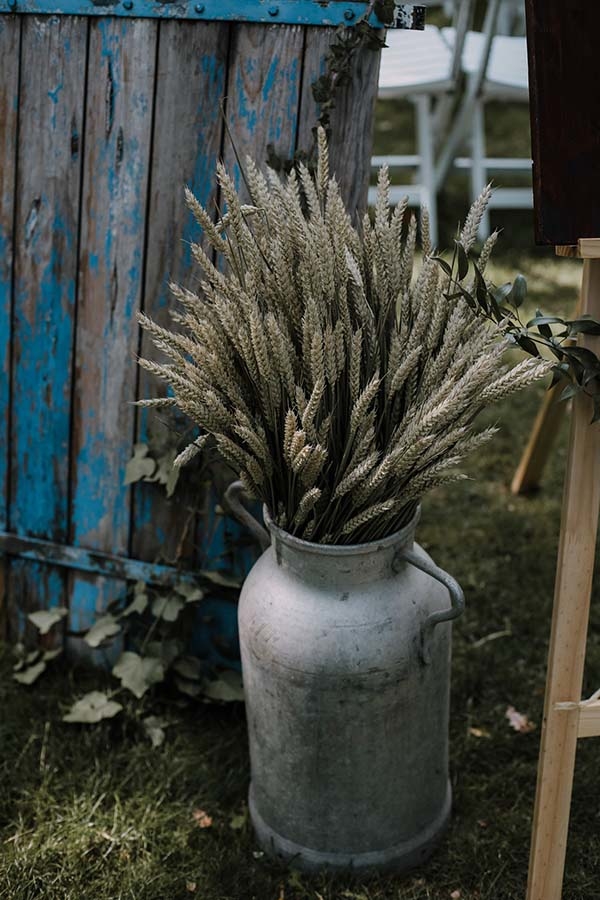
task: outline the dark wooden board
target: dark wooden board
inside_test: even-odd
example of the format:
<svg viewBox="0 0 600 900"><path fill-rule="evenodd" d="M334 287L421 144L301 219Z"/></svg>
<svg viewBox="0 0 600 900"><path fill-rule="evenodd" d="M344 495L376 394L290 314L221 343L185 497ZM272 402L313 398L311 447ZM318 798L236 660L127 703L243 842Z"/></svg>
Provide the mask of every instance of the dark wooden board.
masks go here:
<svg viewBox="0 0 600 900"><path fill-rule="evenodd" d="M16 17L0 16L0 251L0 529L6 529L8 522L9 424L11 349L11 320L13 265L13 238L15 186L17 149L17 130L19 54L21 21ZM6 563L0 558L0 639L5 638L7 601L6 592Z"/></svg>
<svg viewBox="0 0 600 900"><path fill-rule="evenodd" d="M230 26L224 23L165 21L160 23L160 31L149 205L144 311L162 326L174 327L168 311L173 302L168 286L171 280L193 289L198 283L200 272L192 259L190 243L200 239L199 228L185 206L183 187L187 184L207 210L214 210L216 197L216 164L222 144L223 120L219 101L225 94ZM162 485L142 483L135 487L132 527L132 552L134 557L150 561L158 559L175 562L178 555L189 557L193 550L194 528L189 526L189 514L174 498L168 499ZM169 434L164 422L165 413L141 409L138 416L137 440L158 442ZM144 370L139 370L139 397L152 397L165 394L165 385ZM144 333L142 337L142 355L147 358L164 359ZM184 469L180 477L184 483L187 475ZM188 537L182 542L184 529Z"/></svg>
<svg viewBox="0 0 600 900"><path fill-rule="evenodd" d="M362 48L354 53L352 64L352 74L349 82L336 92L334 108L331 113L329 150L331 171L337 179L348 210L355 220L359 220L366 209L372 147L372 139L380 57L380 52ZM298 129L298 148L309 151L313 142L312 130L315 126L320 111L312 95L312 83L325 71L325 57L335 37L335 29L311 27L306 29L306 39Z"/></svg>
<svg viewBox="0 0 600 900"><path fill-rule="evenodd" d="M78 229L84 97L84 82L80 75L85 65L88 23L85 17L26 16L22 27L18 164L14 245L15 259L13 332L11 501L9 515L10 528L22 534L59 541L67 540L72 348L76 297ZM15 560L10 565L9 589L12 600L14 632L22 632L26 612L65 603L64 575L52 567Z"/></svg>
<svg viewBox="0 0 600 900"><path fill-rule="evenodd" d="M137 377L138 325L136 319L142 293L148 183L155 70L157 21L98 18L91 23L88 63L87 111L82 202L79 298L77 317L73 419L73 441L71 542L78 546L124 555L129 551L131 490L123 485L125 469L134 441L135 410L132 405ZM71 577L70 626L76 630L89 627L108 602L123 593L124 584L83 574Z"/></svg>
<svg viewBox="0 0 600 900"><path fill-rule="evenodd" d="M545 244L574 244L580 237L600 237L600 57L596 40L600 32L600 3L596 0L526 0L530 84L536 243Z"/></svg>

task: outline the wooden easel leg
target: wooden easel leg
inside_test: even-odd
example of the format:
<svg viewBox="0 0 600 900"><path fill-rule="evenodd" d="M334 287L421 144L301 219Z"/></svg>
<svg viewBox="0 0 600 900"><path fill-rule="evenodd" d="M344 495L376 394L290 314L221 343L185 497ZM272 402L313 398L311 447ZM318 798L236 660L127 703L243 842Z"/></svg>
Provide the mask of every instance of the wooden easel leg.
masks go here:
<svg viewBox="0 0 600 900"><path fill-rule="evenodd" d="M538 488L541 476L567 408L567 404L558 400L564 388L564 383L559 383L546 393L532 429L528 443L524 451L511 483L511 490L513 494L521 494Z"/></svg>
<svg viewBox="0 0 600 900"><path fill-rule="evenodd" d="M574 399L558 557L547 683L531 847L527 900L560 900L561 895L577 739L577 713L556 709L556 703L581 700L581 694L600 499L600 424L591 425L592 407L587 397L579 395ZM600 259L584 259L581 312L600 318ZM598 338L586 338L585 345L598 352L600 342Z"/></svg>

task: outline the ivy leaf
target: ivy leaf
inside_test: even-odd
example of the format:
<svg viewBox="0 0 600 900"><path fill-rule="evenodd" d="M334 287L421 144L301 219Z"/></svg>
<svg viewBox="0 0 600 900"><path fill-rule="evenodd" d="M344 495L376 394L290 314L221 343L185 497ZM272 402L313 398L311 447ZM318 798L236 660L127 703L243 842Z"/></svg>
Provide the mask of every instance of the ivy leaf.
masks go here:
<svg viewBox="0 0 600 900"><path fill-rule="evenodd" d="M142 657L131 651L124 651L112 670L113 675L121 681L121 685L140 699L152 685L164 680L164 667L162 661L155 657Z"/></svg>
<svg viewBox="0 0 600 900"><path fill-rule="evenodd" d="M40 660L40 661L20 671L13 673L13 679L21 684L30 685L46 670L46 664L44 660Z"/></svg>
<svg viewBox="0 0 600 900"><path fill-rule="evenodd" d="M134 597L130 604L121 612L121 615L126 617L135 613L142 614L146 609L148 605L148 597L145 591L137 590L137 585L134 593Z"/></svg>
<svg viewBox="0 0 600 900"><path fill-rule="evenodd" d="M208 681L204 683L203 692L206 697L212 700L224 702L244 701L243 682L240 674L231 670L226 670L221 673L218 679Z"/></svg>
<svg viewBox="0 0 600 900"><path fill-rule="evenodd" d="M141 480L150 478L154 472L156 467L156 462L147 456L149 448L147 444L143 443L138 443L134 445L134 452L132 458L128 461L125 472L124 486Z"/></svg>
<svg viewBox="0 0 600 900"><path fill-rule="evenodd" d="M48 650L43 653L42 658L45 662L52 661L60 655L62 654L64 648L60 647L53 650Z"/></svg>
<svg viewBox="0 0 600 900"><path fill-rule="evenodd" d="M75 702L67 714L62 717L63 722L76 723L93 724L107 718L112 718L123 709L122 705L118 702L109 700L105 693L96 691L92 691L83 696L81 699Z"/></svg>
<svg viewBox="0 0 600 900"><path fill-rule="evenodd" d="M42 610L31 613L27 617L42 635L46 634L50 631L51 627L63 619L68 614L68 610L64 607L57 607L47 610Z"/></svg>
<svg viewBox="0 0 600 900"><path fill-rule="evenodd" d="M167 719L155 716L149 716L142 720L142 725L147 736L150 740L153 748L157 748L161 746L165 738L165 733L164 729L171 723Z"/></svg>
<svg viewBox="0 0 600 900"><path fill-rule="evenodd" d="M84 637L85 642L91 647L95 648L99 647L101 643L109 638L114 636L120 632L121 627L115 617L109 613L98 618L94 624Z"/></svg>
<svg viewBox="0 0 600 900"><path fill-rule="evenodd" d="M182 693L193 698L200 696L203 692L202 686L198 683L175 676L175 684L178 690Z"/></svg>
<svg viewBox="0 0 600 900"><path fill-rule="evenodd" d="M218 571L200 570L198 575L214 584L225 587L236 588L241 588L242 580L235 576L227 575Z"/></svg>
<svg viewBox="0 0 600 900"><path fill-rule="evenodd" d="M184 606L184 601L175 594L170 594L165 597L158 596L153 600L152 607L152 613L155 617L168 622L175 622Z"/></svg>
<svg viewBox="0 0 600 900"><path fill-rule="evenodd" d="M203 672L203 668L200 660L196 657L188 656L184 656L175 661L172 667L176 673L184 678L194 681L201 679Z"/></svg>
<svg viewBox="0 0 600 900"><path fill-rule="evenodd" d="M188 603L196 602L204 598L204 591L195 585L184 582L179 582L174 587L176 592L185 598L185 602Z"/></svg>

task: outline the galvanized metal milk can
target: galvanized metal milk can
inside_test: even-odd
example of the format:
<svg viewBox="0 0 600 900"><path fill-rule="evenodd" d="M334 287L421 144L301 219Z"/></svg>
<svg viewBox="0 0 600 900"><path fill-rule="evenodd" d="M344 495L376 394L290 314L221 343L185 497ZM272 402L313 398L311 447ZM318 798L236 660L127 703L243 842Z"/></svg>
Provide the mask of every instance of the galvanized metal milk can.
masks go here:
<svg viewBox="0 0 600 900"><path fill-rule="evenodd" d="M304 869L407 869L426 860L447 823L452 803L448 774L448 738L451 620L461 614L465 599L457 582L437 567L414 541L418 515L404 529L382 540L351 546L318 545L292 537L264 517L271 538L239 503L240 482L228 489L229 506L255 532L266 549L245 580L239 604L239 628L251 758L250 815L260 844L268 853Z"/></svg>

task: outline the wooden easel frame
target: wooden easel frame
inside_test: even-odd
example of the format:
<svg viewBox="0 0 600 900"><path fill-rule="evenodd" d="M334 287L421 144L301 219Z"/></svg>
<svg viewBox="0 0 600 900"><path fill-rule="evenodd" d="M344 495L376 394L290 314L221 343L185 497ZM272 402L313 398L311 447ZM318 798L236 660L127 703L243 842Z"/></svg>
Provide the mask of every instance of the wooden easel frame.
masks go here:
<svg viewBox="0 0 600 900"><path fill-rule="evenodd" d="M592 404L587 396L579 393L574 399L563 501L545 701L531 846L527 900L561 900L577 739L600 735L600 691L582 703L581 697L600 501L600 425L591 426ZM584 260L580 305L580 313L600 319L600 239L581 239L573 252L559 254L577 256ZM600 336L581 335L581 345L599 353Z"/></svg>

